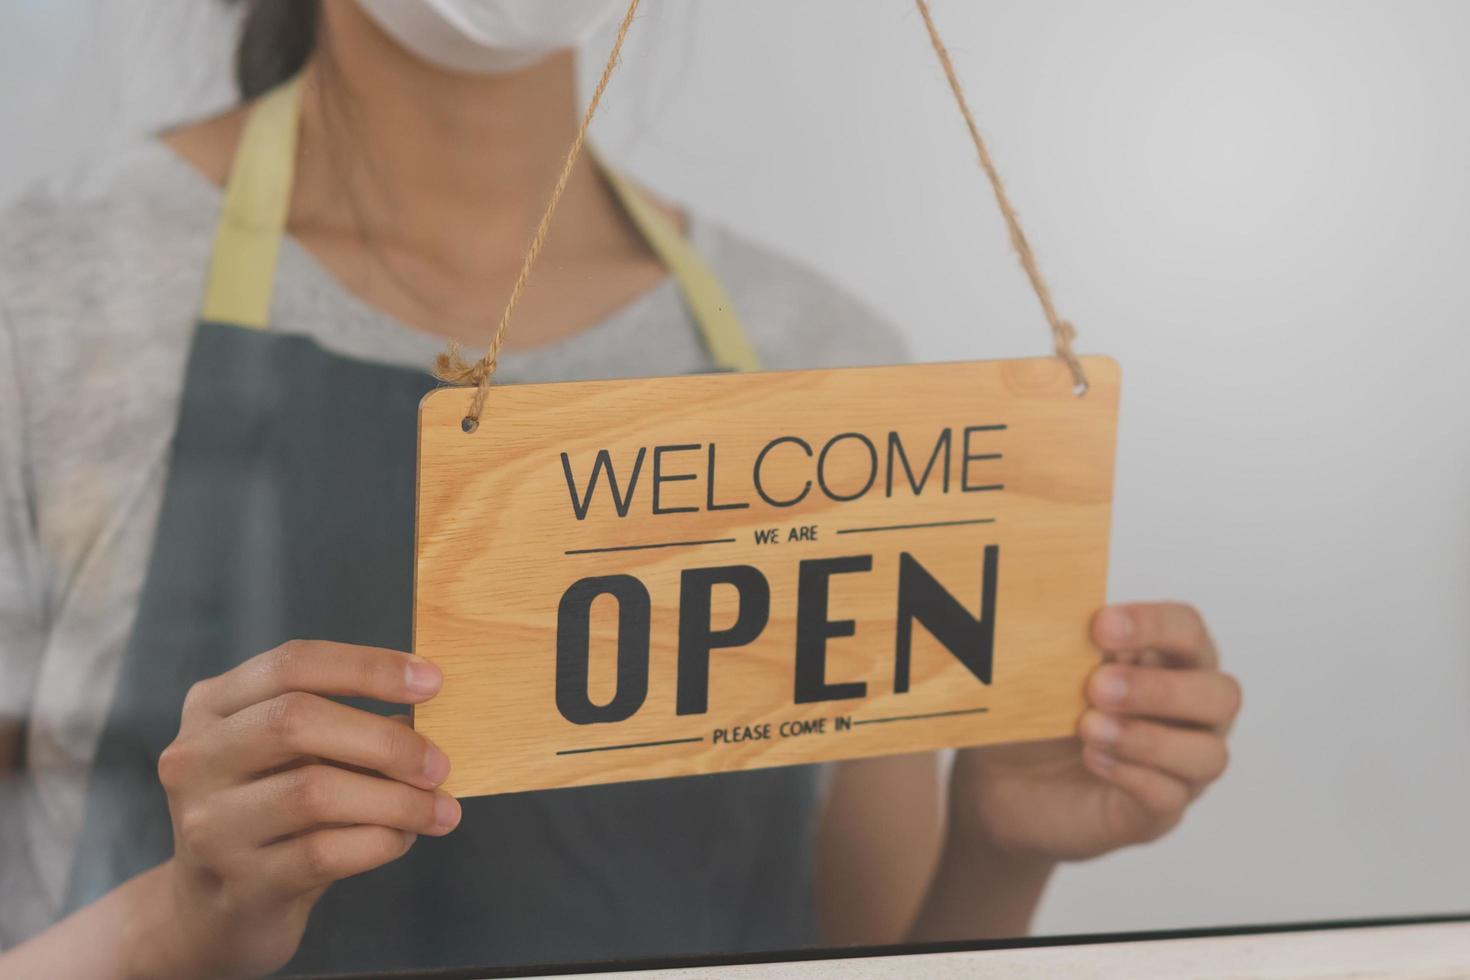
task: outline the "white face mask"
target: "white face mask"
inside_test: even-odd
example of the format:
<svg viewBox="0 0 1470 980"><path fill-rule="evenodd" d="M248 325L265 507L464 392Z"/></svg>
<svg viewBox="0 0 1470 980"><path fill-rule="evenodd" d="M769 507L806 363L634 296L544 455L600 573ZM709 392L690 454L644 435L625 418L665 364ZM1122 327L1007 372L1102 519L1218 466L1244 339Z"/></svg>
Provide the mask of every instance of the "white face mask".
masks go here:
<svg viewBox="0 0 1470 980"><path fill-rule="evenodd" d="M418 57L447 70L478 74L499 74L530 67L555 51L577 46L623 7L617 0L357 0L361 8L386 32Z"/></svg>

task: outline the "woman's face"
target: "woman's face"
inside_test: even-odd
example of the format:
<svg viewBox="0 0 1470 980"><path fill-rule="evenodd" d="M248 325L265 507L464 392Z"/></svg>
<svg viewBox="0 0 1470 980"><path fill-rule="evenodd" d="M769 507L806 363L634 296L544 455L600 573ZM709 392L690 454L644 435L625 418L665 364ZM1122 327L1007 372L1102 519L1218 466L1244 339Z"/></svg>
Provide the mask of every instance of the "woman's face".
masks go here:
<svg viewBox="0 0 1470 980"><path fill-rule="evenodd" d="M575 47L622 8L621 0L354 0L386 32L418 57L447 70L475 74L498 74L527 68L556 50Z"/></svg>

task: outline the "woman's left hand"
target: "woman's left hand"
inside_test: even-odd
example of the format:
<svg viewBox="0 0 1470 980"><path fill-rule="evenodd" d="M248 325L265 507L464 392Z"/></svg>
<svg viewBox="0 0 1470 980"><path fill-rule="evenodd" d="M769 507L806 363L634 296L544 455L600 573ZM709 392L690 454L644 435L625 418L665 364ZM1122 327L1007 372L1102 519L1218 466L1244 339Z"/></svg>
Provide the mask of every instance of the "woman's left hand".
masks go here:
<svg viewBox="0 0 1470 980"><path fill-rule="evenodd" d="M1227 763L1226 736L1242 704L1238 681L1219 670L1218 656L1201 617L1192 607L1175 602L1110 606L1093 617L1092 637L1105 656L1086 684L1087 711L1080 717L1077 737L1053 741L962 750L957 755L951 782L952 832L988 849L1018 858L1072 860L1092 857L1126 845L1155 840L1176 825L1194 799L1224 773Z"/></svg>

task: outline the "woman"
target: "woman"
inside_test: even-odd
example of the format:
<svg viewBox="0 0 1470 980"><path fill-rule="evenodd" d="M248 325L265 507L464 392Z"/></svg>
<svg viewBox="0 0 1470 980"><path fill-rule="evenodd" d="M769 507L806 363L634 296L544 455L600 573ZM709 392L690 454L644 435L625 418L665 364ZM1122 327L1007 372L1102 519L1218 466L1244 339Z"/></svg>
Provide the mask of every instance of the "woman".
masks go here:
<svg viewBox="0 0 1470 980"><path fill-rule="evenodd" d="M943 794L934 758L921 756L457 801L438 790L452 760L389 714L435 696L441 676L408 647L414 405L433 382L421 371L448 337L486 345L577 123L572 44L622 4L603 0L257 0L248 14L240 55L242 108L171 132L17 207L0 222L0 611L5 639L0 943L0 976L261 975L284 965L302 971L561 961L1022 933L1054 865L1161 836L1226 765L1225 735L1240 703L1197 614L1181 604L1139 604L1100 611L1092 630L1105 661L1091 677L1078 739L958 753ZM500 362L497 383L713 370L733 339L704 313L698 287L664 271L668 255L700 256L722 285L761 364L785 368L902 360L899 340L857 305L809 272L644 197L610 172L578 166Z"/></svg>

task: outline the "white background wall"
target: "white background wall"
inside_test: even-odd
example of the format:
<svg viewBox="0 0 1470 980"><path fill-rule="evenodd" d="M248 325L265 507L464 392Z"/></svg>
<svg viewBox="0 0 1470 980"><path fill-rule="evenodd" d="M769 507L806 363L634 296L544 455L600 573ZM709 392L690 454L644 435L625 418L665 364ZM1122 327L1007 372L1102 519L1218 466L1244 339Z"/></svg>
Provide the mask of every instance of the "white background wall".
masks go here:
<svg viewBox="0 0 1470 980"><path fill-rule="evenodd" d="M1043 931L1117 930L1470 910L1470 311L1470 4L1458 2L933 0L937 16L1063 311L1079 325L1082 350L1116 355L1125 367L1111 592L1115 598L1184 597L1202 606L1248 695L1231 773L1167 841L1064 871L1047 899ZM648 0L597 130L604 149L655 186L827 271L905 329L919 358L1001 357L1045 352L1045 331L908 0ZM145 126L227 102L228 16L213 0L0 0L0 200L64 161Z"/></svg>

